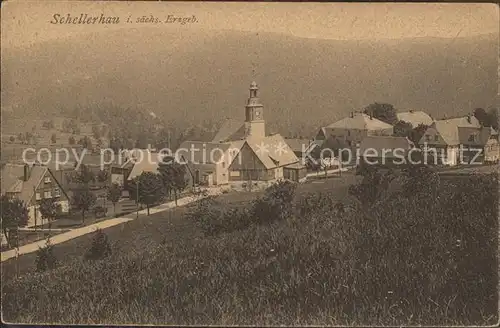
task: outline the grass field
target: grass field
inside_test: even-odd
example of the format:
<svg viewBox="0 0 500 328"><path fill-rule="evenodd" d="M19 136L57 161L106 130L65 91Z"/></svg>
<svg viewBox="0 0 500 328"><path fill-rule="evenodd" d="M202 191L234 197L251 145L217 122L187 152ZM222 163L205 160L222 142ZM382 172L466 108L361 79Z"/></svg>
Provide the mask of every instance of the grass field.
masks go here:
<svg viewBox="0 0 500 328"><path fill-rule="evenodd" d="M294 213L287 220L274 220L228 233L208 235L187 216L197 205L159 214L105 230L112 243L113 255L108 259L90 263L82 260L82 255L90 247L91 235L54 247L60 263L59 268L43 273L33 273L35 254L23 255L19 261L20 278L15 280L15 261L10 260L2 264L3 292L2 306L4 320L11 322L159 324L274 325L491 325L498 321L497 304L498 189L496 183L485 178L440 182L433 192L417 192L410 196L395 195L366 208L355 207L341 215L331 207L339 200L348 201L347 187L357 179L351 174L299 186L293 203ZM217 198L217 206L224 209L243 207L259 193L228 193Z"/></svg>

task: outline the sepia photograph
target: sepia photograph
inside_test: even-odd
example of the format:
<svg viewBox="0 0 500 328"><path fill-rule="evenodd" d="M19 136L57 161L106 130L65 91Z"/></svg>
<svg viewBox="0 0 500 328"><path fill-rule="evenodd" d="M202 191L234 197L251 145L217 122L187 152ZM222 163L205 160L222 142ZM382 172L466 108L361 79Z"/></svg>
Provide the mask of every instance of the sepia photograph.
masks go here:
<svg viewBox="0 0 500 328"><path fill-rule="evenodd" d="M6 324L209 326L374 326L415 327L420 326L491 327L499 325L499 100L499 5L490 3L371 3L100 1L11 1L1 2L1 230L1 319Z"/></svg>

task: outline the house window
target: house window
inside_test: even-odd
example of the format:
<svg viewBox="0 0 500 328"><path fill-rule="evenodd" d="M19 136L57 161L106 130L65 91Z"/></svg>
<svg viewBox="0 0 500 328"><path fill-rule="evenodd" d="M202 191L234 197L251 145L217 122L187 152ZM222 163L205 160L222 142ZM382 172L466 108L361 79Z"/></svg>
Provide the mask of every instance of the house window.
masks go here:
<svg viewBox="0 0 500 328"><path fill-rule="evenodd" d="M474 142L475 140L475 135L471 134L468 139L469 142Z"/></svg>
<svg viewBox="0 0 500 328"><path fill-rule="evenodd" d="M225 162L222 162L222 168L225 168Z"/></svg>
<svg viewBox="0 0 500 328"><path fill-rule="evenodd" d="M439 137L440 136L436 135L434 137L434 141L438 141Z"/></svg>
<svg viewBox="0 0 500 328"><path fill-rule="evenodd" d="M231 177L239 177L240 175L240 171L231 171L230 174Z"/></svg>
<svg viewBox="0 0 500 328"><path fill-rule="evenodd" d="M54 191L54 197L59 197L61 196L60 191L60 189L59 188L55 188Z"/></svg>
<svg viewBox="0 0 500 328"><path fill-rule="evenodd" d="M40 192L39 194L38 192L35 194L36 200L40 200L41 198Z"/></svg>
<svg viewBox="0 0 500 328"><path fill-rule="evenodd" d="M430 137L432 136L429 135L425 135L425 139L426 141L430 141Z"/></svg>
<svg viewBox="0 0 500 328"><path fill-rule="evenodd" d="M44 194L44 198L51 198L52 196L51 195L51 191L45 191Z"/></svg>
<svg viewBox="0 0 500 328"><path fill-rule="evenodd" d="M347 136L350 136L350 130L347 131Z"/></svg>
<svg viewBox="0 0 500 328"><path fill-rule="evenodd" d="M50 183L51 181L50 176L49 178L48 176L44 178L44 183Z"/></svg>

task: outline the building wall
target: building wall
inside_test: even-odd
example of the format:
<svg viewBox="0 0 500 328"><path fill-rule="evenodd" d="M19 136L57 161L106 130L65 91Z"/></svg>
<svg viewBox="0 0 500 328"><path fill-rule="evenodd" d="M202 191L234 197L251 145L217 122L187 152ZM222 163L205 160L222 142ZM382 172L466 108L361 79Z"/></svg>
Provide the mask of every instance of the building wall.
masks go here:
<svg viewBox="0 0 500 328"><path fill-rule="evenodd" d="M337 128L331 129L330 135L336 138L345 140L348 146L355 147L359 143L367 136L389 136L393 135L393 128L373 130L359 129Z"/></svg>
<svg viewBox="0 0 500 328"><path fill-rule="evenodd" d="M203 183L207 181L203 181L204 177L210 174L212 175L211 181L213 185L217 183L217 179L215 178L217 174L216 169L217 171L217 165L215 164L203 164L199 163L201 164L190 164L191 169L192 169L196 185L197 184L205 184Z"/></svg>
<svg viewBox="0 0 500 328"><path fill-rule="evenodd" d="M288 168L284 168L283 172L284 172L283 178L286 179L297 182L301 182L305 180L307 176L307 169L305 168L298 169L292 168L294 169Z"/></svg>
<svg viewBox="0 0 500 328"><path fill-rule="evenodd" d="M266 181L275 179L276 174L273 169L268 170L263 164L257 157L251 148L245 143L242 148L229 167L229 181L247 181L251 180L256 181Z"/></svg>

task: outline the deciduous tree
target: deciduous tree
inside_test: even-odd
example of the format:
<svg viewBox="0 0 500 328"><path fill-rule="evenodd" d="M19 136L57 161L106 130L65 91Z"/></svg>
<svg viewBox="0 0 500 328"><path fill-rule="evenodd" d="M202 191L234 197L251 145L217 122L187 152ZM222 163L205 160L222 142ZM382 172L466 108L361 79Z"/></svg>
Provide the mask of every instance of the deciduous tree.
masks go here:
<svg viewBox="0 0 500 328"><path fill-rule="evenodd" d="M161 163L160 164L158 169L160 173L161 179L165 188L166 192L173 192L174 194L175 203L177 206L178 193L182 192L187 186L188 182L186 178L186 166L182 164L178 163L175 160L171 159L170 160L166 160Z"/></svg>
<svg viewBox="0 0 500 328"><path fill-rule="evenodd" d="M144 172L138 177L133 179L128 185L128 189L130 197L135 200L139 203L146 205L147 209L147 214L149 215L150 206L161 201L165 195L165 187L161 178L159 174L157 174L150 172Z"/></svg>
<svg viewBox="0 0 500 328"><path fill-rule="evenodd" d="M4 194L1 198L1 224L3 232L7 240L8 245L12 247L11 232L19 227L27 225L28 219L28 210L24 202L16 198L11 197Z"/></svg>
<svg viewBox="0 0 500 328"><path fill-rule="evenodd" d="M52 198L45 198L41 200L39 208L42 219L43 219L47 220L49 228L49 230L51 229L51 225L52 221L56 219L58 215L61 211L61 205L58 203Z"/></svg>
<svg viewBox="0 0 500 328"><path fill-rule="evenodd" d="M120 199L122 194L122 190L120 186L116 183L114 183L108 188L107 193L107 200L111 201L113 205L114 214L116 214L116 205Z"/></svg>
<svg viewBox="0 0 500 328"><path fill-rule="evenodd" d="M375 103L369 105L365 108L364 113L368 115L372 115L373 117L392 125L396 123L397 121L396 111L393 105L385 103L379 103L375 102Z"/></svg>
<svg viewBox="0 0 500 328"><path fill-rule="evenodd" d="M108 170L100 170L97 175L97 179L98 181L103 183L108 181L110 175Z"/></svg>
<svg viewBox="0 0 500 328"><path fill-rule="evenodd" d="M412 130L412 126L410 123L400 120L399 122L398 120L394 126L394 136L403 137L410 137L413 129Z"/></svg>
<svg viewBox="0 0 500 328"><path fill-rule="evenodd" d="M73 192L72 202L75 207L82 213L82 223L84 223L85 217L85 213L90 210L91 207L95 204L96 200L96 195L91 192L87 186L83 186L85 187L77 189Z"/></svg>

